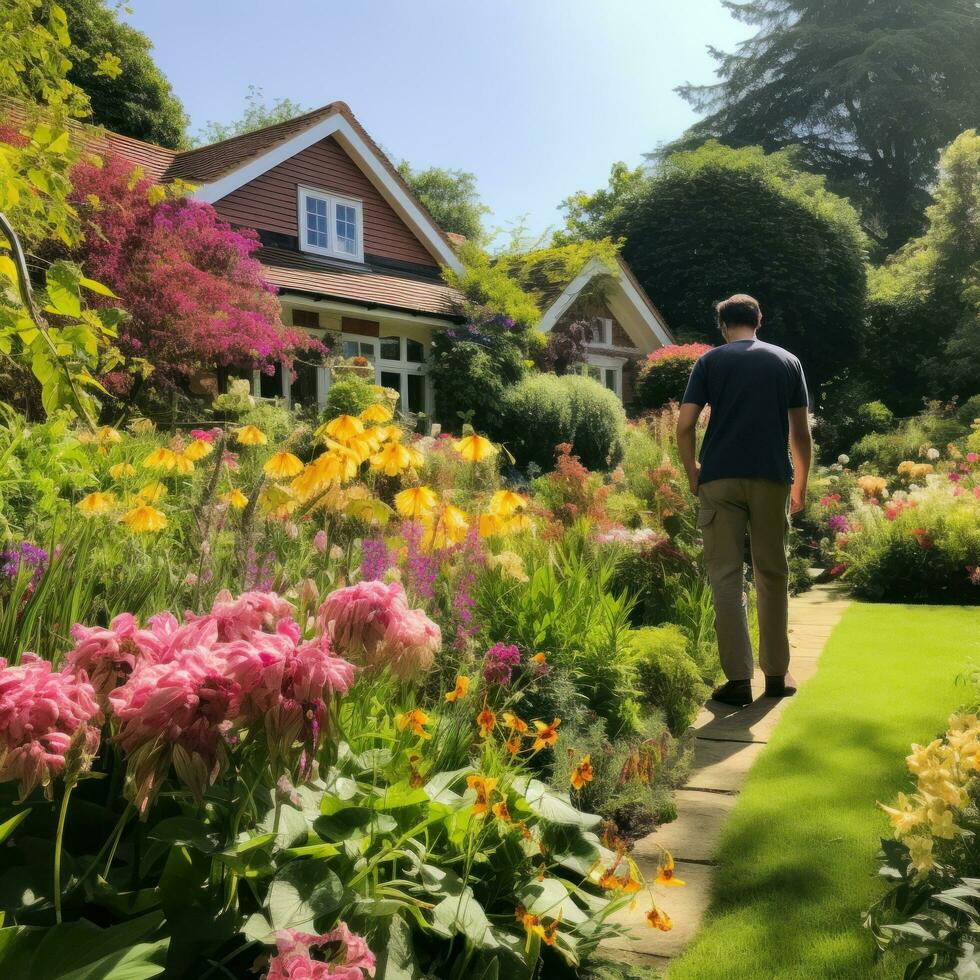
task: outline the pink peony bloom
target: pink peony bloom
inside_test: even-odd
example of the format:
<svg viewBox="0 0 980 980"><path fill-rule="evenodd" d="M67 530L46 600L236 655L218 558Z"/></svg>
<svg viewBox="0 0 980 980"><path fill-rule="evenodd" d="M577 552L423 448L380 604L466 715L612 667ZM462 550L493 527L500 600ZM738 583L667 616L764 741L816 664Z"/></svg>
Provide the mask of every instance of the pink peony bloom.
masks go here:
<svg viewBox="0 0 980 980"><path fill-rule="evenodd" d="M12 668L0 657L0 782L18 781L22 801L40 784L50 799L52 780L59 775L70 780L89 766L99 746L102 717L94 689L83 673L76 674L52 672L51 663L25 652L21 665Z"/></svg>
<svg viewBox="0 0 980 980"><path fill-rule="evenodd" d="M76 645L67 655L62 671L74 675L85 674L94 688L97 700L103 708L107 705L108 693L132 673L143 653L136 640L137 621L131 613L123 613L113 619L108 628L73 625L70 632Z"/></svg>
<svg viewBox="0 0 980 980"><path fill-rule="evenodd" d="M127 681L109 694L113 712L119 723L116 739L128 757L127 793L142 815L146 812L173 763L178 777L199 800L217 778L225 765L225 735L240 712L242 687L227 674L227 664L212 650L202 646L180 651L167 663L141 665Z"/></svg>
<svg viewBox="0 0 980 980"><path fill-rule="evenodd" d="M276 933L277 953L270 962L267 980L364 980L375 975L375 959L363 938L351 932L345 923L339 923L336 929L320 935L305 933L294 930L282 930ZM311 953L315 948L323 960L313 960Z"/></svg>
<svg viewBox="0 0 980 980"><path fill-rule="evenodd" d="M273 633L280 620L292 620L293 608L290 603L273 592L248 591L234 599L227 590L222 590L217 596L209 614L198 616L188 613L185 617L189 623L210 618L217 623L219 640L224 641L249 637L251 630L263 630Z"/></svg>
<svg viewBox="0 0 980 980"><path fill-rule="evenodd" d="M351 659L373 669L389 667L394 675L403 680L412 678L430 668L442 641L440 628L420 609L409 609L403 587L397 582L388 584L373 579L335 591L326 597L317 614L318 626L332 639L334 647Z"/></svg>

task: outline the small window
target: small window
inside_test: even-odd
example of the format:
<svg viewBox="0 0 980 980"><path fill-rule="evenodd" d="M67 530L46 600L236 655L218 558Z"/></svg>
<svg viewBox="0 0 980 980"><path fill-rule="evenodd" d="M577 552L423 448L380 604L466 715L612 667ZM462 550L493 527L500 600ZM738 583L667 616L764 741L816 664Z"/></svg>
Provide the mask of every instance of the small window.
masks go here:
<svg viewBox="0 0 980 980"><path fill-rule="evenodd" d="M607 368L604 373L605 377L605 387L614 392L617 392L617 371L611 368Z"/></svg>
<svg viewBox="0 0 980 980"><path fill-rule="evenodd" d="M383 337L380 341L380 357L385 360L390 360L397 361L401 360L401 338L397 337Z"/></svg>
<svg viewBox="0 0 980 980"><path fill-rule="evenodd" d="M327 193L302 188L298 189L300 223L300 242L303 250L331 256L359 261L363 260L362 206L360 201L337 197Z"/></svg>
<svg viewBox="0 0 980 980"><path fill-rule="evenodd" d="M361 356L374 361L376 354L374 342L350 340L344 340L342 346L344 358L350 358Z"/></svg>
<svg viewBox="0 0 980 980"><path fill-rule="evenodd" d="M406 361L413 363L424 363L425 359L425 349L423 344L417 341L410 339L406 339Z"/></svg>
<svg viewBox="0 0 980 980"><path fill-rule="evenodd" d="M380 382L381 386L392 389L400 393L401 389L401 375L397 372L382 371L380 375Z"/></svg>
<svg viewBox="0 0 980 980"><path fill-rule="evenodd" d="M310 329L318 329L320 326L320 315L318 311L314 311L298 309L292 309L292 325Z"/></svg>
<svg viewBox="0 0 980 980"><path fill-rule="evenodd" d="M423 376L418 374L406 374L407 390L407 410L412 413L421 413L425 411L425 384Z"/></svg>

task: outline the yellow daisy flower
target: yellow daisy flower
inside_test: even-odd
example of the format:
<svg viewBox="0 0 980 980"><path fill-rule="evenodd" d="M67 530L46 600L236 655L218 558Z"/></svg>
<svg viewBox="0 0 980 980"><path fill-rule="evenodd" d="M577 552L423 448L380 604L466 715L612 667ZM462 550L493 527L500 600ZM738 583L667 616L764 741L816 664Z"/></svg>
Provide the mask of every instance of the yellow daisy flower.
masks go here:
<svg viewBox="0 0 980 980"><path fill-rule="evenodd" d="M116 505L116 499L112 493L95 491L89 494L76 505L78 510L87 517L95 516L107 513Z"/></svg>
<svg viewBox="0 0 980 980"><path fill-rule="evenodd" d="M130 463L124 462L113 465L109 470L109 473L112 478L117 480L130 477L135 476L137 472L136 468Z"/></svg>
<svg viewBox="0 0 980 980"><path fill-rule="evenodd" d="M129 511L121 517L121 521L125 523L133 533L155 533L166 527L168 522L166 517L162 512L151 506L145 504L136 507Z"/></svg>
<svg viewBox="0 0 980 980"><path fill-rule="evenodd" d="M425 486L419 486L406 489L397 494L394 499L395 506L398 514L407 519L417 520L428 516L435 510L438 500L435 491Z"/></svg>
<svg viewBox="0 0 980 980"><path fill-rule="evenodd" d="M219 500L229 506L235 509L242 509L246 507L248 503L248 498L237 488L220 495Z"/></svg>
<svg viewBox="0 0 980 980"><path fill-rule="evenodd" d="M303 464L299 458L287 451L280 451L275 453L268 459L263 468L266 475L275 480L287 479L296 476L303 471Z"/></svg>
<svg viewBox="0 0 980 980"><path fill-rule="evenodd" d="M495 453L496 449L490 441L483 437L475 434L471 434L461 439L455 443L455 449L464 460L471 462L480 462Z"/></svg>
<svg viewBox="0 0 980 980"><path fill-rule="evenodd" d="M266 435L257 427L253 425L247 425L239 429L236 435L236 441L241 445L247 446L264 445L268 441Z"/></svg>
<svg viewBox="0 0 980 980"><path fill-rule="evenodd" d="M380 424L387 423L393 416L392 410L387 406L381 403L377 403L370 406L360 414L360 419L364 422L374 424Z"/></svg>
<svg viewBox="0 0 980 980"><path fill-rule="evenodd" d="M207 441L200 439L194 439L188 445L184 451L184 456L194 462L198 461L206 457L213 451L213 447Z"/></svg>

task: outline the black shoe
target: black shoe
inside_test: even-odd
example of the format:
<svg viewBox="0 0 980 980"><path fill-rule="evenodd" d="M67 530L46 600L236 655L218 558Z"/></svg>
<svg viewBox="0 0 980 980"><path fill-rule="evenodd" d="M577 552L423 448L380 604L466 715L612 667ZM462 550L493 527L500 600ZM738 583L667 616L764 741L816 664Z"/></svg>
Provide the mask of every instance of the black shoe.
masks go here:
<svg viewBox="0 0 980 980"><path fill-rule="evenodd" d="M749 705L753 700L750 680L731 680L714 690L710 699L729 705L741 708Z"/></svg>
<svg viewBox="0 0 980 980"><path fill-rule="evenodd" d="M765 690L765 697L782 698L789 697L795 694L797 690L790 675L766 675Z"/></svg>

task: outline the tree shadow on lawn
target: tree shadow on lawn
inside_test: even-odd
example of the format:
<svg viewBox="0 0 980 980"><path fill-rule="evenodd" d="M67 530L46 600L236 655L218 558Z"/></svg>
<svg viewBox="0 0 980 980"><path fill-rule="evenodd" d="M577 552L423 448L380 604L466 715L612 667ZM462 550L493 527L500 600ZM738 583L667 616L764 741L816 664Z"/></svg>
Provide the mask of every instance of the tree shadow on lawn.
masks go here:
<svg viewBox="0 0 980 980"><path fill-rule="evenodd" d="M725 971L690 973L702 977L764 977L862 978L897 975L873 967L873 943L862 927L862 914L877 893L875 857L879 837L888 832L885 820L876 816L875 801L890 799L903 780L901 757L896 755L894 740L869 721L850 718L847 725L828 724L818 740L781 740L758 760L722 837L709 908L702 933L706 947L725 950ZM696 962L699 943L694 943L692 960Z"/></svg>

